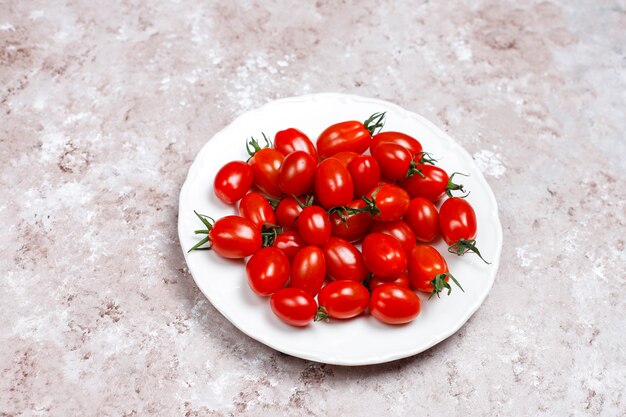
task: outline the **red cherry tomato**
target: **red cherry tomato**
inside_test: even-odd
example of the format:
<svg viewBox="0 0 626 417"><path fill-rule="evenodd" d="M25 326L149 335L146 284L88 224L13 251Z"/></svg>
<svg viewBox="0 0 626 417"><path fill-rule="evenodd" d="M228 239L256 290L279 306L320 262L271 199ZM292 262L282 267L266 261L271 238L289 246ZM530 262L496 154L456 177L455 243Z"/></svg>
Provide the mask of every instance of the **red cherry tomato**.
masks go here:
<svg viewBox="0 0 626 417"><path fill-rule="evenodd" d="M373 290L369 306L371 314L380 321L387 324L404 324L412 321L419 315L421 308L421 303L416 294L409 289L405 287L393 284L386 284L380 286Z"/></svg>
<svg viewBox="0 0 626 417"><path fill-rule="evenodd" d="M427 293L433 294L437 294L445 288L452 290L448 282L451 277L453 278L449 273L448 266L444 258L434 247L427 245L418 245L413 251L409 258L408 271L408 276L412 287L416 290ZM462 289L456 280L454 280L457 285Z"/></svg>
<svg viewBox="0 0 626 417"><path fill-rule="evenodd" d="M381 285L390 283L393 284L408 288L410 287L410 283L408 277L405 272L401 274L401 275L394 279L390 280L390 278L384 278L373 275L368 282L368 286L370 289L370 291L374 291L375 289Z"/></svg>
<svg viewBox="0 0 626 417"><path fill-rule="evenodd" d="M281 199L278 205L275 212L277 224L283 227L288 228L294 228L296 219L302 211L302 207L298 203L294 197L290 196L286 196ZM305 202L303 198L299 198L302 203Z"/></svg>
<svg viewBox="0 0 626 417"><path fill-rule="evenodd" d="M407 212L410 200L408 195L404 190L397 186L390 184L380 186L368 193L366 202L371 209L370 211L376 220L383 221L393 221L399 219Z"/></svg>
<svg viewBox="0 0 626 417"><path fill-rule="evenodd" d="M382 177L394 181L406 178L411 172L410 168L413 161L413 157L407 149L399 145L391 143L384 143L377 146L372 152L372 156L375 158L379 165Z"/></svg>
<svg viewBox="0 0 626 417"><path fill-rule="evenodd" d="M320 156L323 160L337 153L345 151L351 151L360 154L369 148L371 137L370 131L365 126L362 122L354 121L347 121L330 126L322 132L317 140L317 148Z"/></svg>
<svg viewBox="0 0 626 417"><path fill-rule="evenodd" d="M352 242L358 241L365 237L371 225L374 221L368 212L364 212L353 214L346 213L345 210L339 210L330 214L331 228L331 235ZM367 204L361 199L351 201L347 206L348 208L357 209L363 209ZM340 213L346 217L345 222L341 219Z"/></svg>
<svg viewBox="0 0 626 417"><path fill-rule="evenodd" d="M303 151L311 155L317 163L318 156L315 147L308 137L302 132L294 128L288 128L290 129L283 130L276 133L274 141L274 148L286 157L290 154L296 151Z"/></svg>
<svg viewBox="0 0 626 417"><path fill-rule="evenodd" d="M323 252L326 262L326 272L329 277L335 280L348 280L361 282L366 278L369 272L366 267L361 253L354 245L347 241L336 237L331 237L323 248Z"/></svg>
<svg viewBox="0 0 626 417"><path fill-rule="evenodd" d="M354 189L352 179L347 169L337 160L332 157L323 161L318 165L315 176L314 188L316 197L318 198L321 206L327 209L337 206L342 206L347 204L352 200Z"/></svg>
<svg viewBox="0 0 626 417"><path fill-rule="evenodd" d="M297 288L283 288L274 293L270 299L270 306L273 312L284 322L293 326L302 327L308 325L315 318L317 311L317 304L312 296L307 292Z"/></svg>
<svg viewBox="0 0 626 417"><path fill-rule="evenodd" d="M385 278L393 278L397 277L406 270L407 264L407 257L401 243L394 237L381 233L370 233L363 241L362 248L363 258L368 269L375 275Z"/></svg>
<svg viewBox="0 0 626 417"><path fill-rule="evenodd" d="M278 179L280 188L284 193L292 195L299 195L307 193L312 189L317 163L311 155L303 151L296 151L286 156L281 166Z"/></svg>
<svg viewBox="0 0 626 417"><path fill-rule="evenodd" d="M440 208L439 215L439 221L441 233L444 240L450 247L450 251L462 255L469 251L476 253L485 263L488 263L482 256L477 248L475 239L477 232L477 224L475 212L471 205L464 198L454 197L444 201Z"/></svg>
<svg viewBox="0 0 626 417"><path fill-rule="evenodd" d="M371 233L383 233L395 237L401 244L408 258L416 244L416 238L414 232L408 224L401 220L397 220L390 222L375 222L372 226L370 230Z"/></svg>
<svg viewBox="0 0 626 417"><path fill-rule="evenodd" d="M379 145L386 143L391 143L399 145L408 150L412 156L413 156L423 151L422 146L419 141L412 137L403 133L391 131L379 133L373 136L370 148L372 155L374 151Z"/></svg>
<svg viewBox="0 0 626 417"><path fill-rule="evenodd" d="M430 242L437 238L439 234L439 214L434 204L429 200L420 197L416 197L410 201L409 208L404 216L404 220L411 228L415 234L416 239L423 242Z"/></svg>
<svg viewBox="0 0 626 417"><path fill-rule="evenodd" d="M362 284L354 281L342 280L334 281L322 288L318 295L318 304L325 309L329 317L339 319L347 319L360 315L366 308L369 301L369 292Z"/></svg>
<svg viewBox="0 0 626 417"><path fill-rule="evenodd" d="M282 192L279 186L279 176L280 168L283 162L284 157L281 153L274 149L268 148L264 148L255 153L248 162L252 169L254 180L254 184L264 193L272 197L280 197Z"/></svg>
<svg viewBox="0 0 626 417"><path fill-rule="evenodd" d="M293 230L287 230L277 235L272 246L280 250L287 256L291 262L295 256L306 244L302 239L300 235L297 231Z"/></svg>
<svg viewBox="0 0 626 417"><path fill-rule="evenodd" d="M254 223L240 216L226 216L215 221L213 225L207 217L196 213L196 214L206 227L206 237L200 241L188 251L206 249L201 246L207 243L211 249L224 258L244 258L253 254L261 248L262 244L262 239L261 232Z"/></svg>
<svg viewBox="0 0 626 417"><path fill-rule="evenodd" d="M375 158L369 155L359 155L350 161L347 167L354 184L354 197L358 199L377 186L381 176L381 171Z"/></svg>
<svg viewBox="0 0 626 417"><path fill-rule="evenodd" d="M215 177L214 184L214 192L219 199L228 204L233 204L242 198L249 190L253 181L253 173L251 167L246 163L242 161L232 161L223 166L218 172Z"/></svg>
<svg viewBox="0 0 626 417"><path fill-rule="evenodd" d="M318 206L309 206L302 210L296 221L296 225L303 240L309 245L322 246L330 239L331 227L329 217L325 210Z"/></svg>
<svg viewBox="0 0 626 417"><path fill-rule="evenodd" d="M315 246L306 246L297 253L292 262L291 270L291 274L289 286L307 291L313 296L317 295L325 280L326 274L326 263L324 255L321 249Z"/></svg>
<svg viewBox="0 0 626 417"><path fill-rule="evenodd" d="M418 164L416 168L421 172L424 177L417 174L403 180L399 185L406 190L411 198L420 197L435 201L443 197L447 191L459 190L464 193L463 185L453 183L452 180L444 170L436 166L425 164Z"/></svg>
<svg viewBox="0 0 626 417"><path fill-rule="evenodd" d="M249 286L255 293L261 296L269 296L285 286L289 277L290 269L289 261L285 254L279 249L272 247L265 247L254 254L249 260L246 266L246 270Z"/></svg>
<svg viewBox="0 0 626 417"><path fill-rule="evenodd" d="M344 151L346 152L340 152L333 155L332 154L332 158L339 160L344 167L347 167L348 165L352 160L360 155L359 153L348 151Z"/></svg>
<svg viewBox="0 0 626 417"><path fill-rule="evenodd" d="M275 224L276 222L275 214L270 204L266 198L260 194L255 192L253 192L244 196L241 200L239 206L239 212L241 216L251 221L252 221L260 230L265 223Z"/></svg>

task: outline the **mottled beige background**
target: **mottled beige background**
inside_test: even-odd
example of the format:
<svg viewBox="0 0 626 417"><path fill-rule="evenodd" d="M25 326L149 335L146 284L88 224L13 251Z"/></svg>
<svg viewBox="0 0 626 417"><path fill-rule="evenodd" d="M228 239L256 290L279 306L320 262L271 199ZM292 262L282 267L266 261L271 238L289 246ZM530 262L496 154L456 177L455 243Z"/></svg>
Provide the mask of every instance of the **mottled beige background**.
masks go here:
<svg viewBox="0 0 626 417"><path fill-rule="evenodd" d="M0 416L266 416L273 415L348 416L466 415L625 416L625 219L626 2L622 1L541 1L303 2L266 2L126 1L121 2L0 0L0 220L3 232L0 247ZM476 315L456 335L421 355L385 365L356 368L326 366L284 356L248 338L234 328L201 296L187 270L176 236L177 197L190 163L203 143L239 114L275 98L324 91L346 92L390 100L431 119L466 147L484 172L499 201L505 239L500 271L490 295Z"/></svg>

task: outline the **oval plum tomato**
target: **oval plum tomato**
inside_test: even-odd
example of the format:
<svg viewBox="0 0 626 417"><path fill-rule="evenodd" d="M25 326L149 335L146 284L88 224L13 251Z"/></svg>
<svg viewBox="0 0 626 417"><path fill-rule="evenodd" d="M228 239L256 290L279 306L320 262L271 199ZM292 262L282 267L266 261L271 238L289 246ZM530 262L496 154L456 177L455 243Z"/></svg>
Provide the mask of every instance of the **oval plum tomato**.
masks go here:
<svg viewBox="0 0 626 417"><path fill-rule="evenodd" d="M340 161L344 167L347 167L350 162L356 157L360 155L358 153L350 151L346 151L344 152L340 152L333 155L332 158L336 159Z"/></svg>
<svg viewBox="0 0 626 417"><path fill-rule="evenodd" d="M254 254L248 261L246 268L246 272L250 288L257 294L261 296L269 296L285 286L289 277L290 269L289 261L285 254L279 249L272 247L265 247Z"/></svg>
<svg viewBox="0 0 626 417"><path fill-rule="evenodd" d="M321 133L317 140L317 147L320 157L324 159L343 151L351 151L360 154L364 152L369 148L372 135L383 126L383 120L386 113L376 113L363 123L358 121L348 121L335 124L328 127Z"/></svg>
<svg viewBox="0 0 626 417"><path fill-rule="evenodd" d="M390 280L390 278L383 278L373 275L368 281L368 286L371 291L375 290L378 286L389 283L397 285L408 288L410 287L410 283L408 277L405 272L401 274L401 275L394 279Z"/></svg>
<svg viewBox="0 0 626 417"><path fill-rule="evenodd" d="M434 295L440 293L444 288L448 288L448 295L451 291L451 286L447 283L451 277L454 282L463 292L463 289L455 278L449 272L447 264L444 258L434 247L427 245L418 245L413 251L409 258L408 269L408 276L412 287L416 290Z"/></svg>
<svg viewBox="0 0 626 417"><path fill-rule="evenodd" d="M214 222L210 217L201 215L194 211L207 229L196 231L196 234L205 234L207 236L192 247L189 251L198 250L207 250L212 249L219 255L225 258L244 258L253 254L261 248L262 244L262 237L260 229L251 221L239 216L226 216ZM205 243L209 243L209 247L202 247Z"/></svg>
<svg viewBox="0 0 626 417"><path fill-rule="evenodd" d="M253 192L244 196L241 200L239 206L239 212L241 216L251 221L260 229L266 223L275 224L276 222L275 214L268 200L263 195Z"/></svg>
<svg viewBox="0 0 626 417"><path fill-rule="evenodd" d="M303 240L309 245L322 246L328 242L331 232L331 227L329 218L327 212L322 208L318 206L310 206L303 209L296 221L296 225Z"/></svg>
<svg viewBox="0 0 626 417"><path fill-rule="evenodd" d="M458 190L465 192L463 185L454 183L452 178L456 173L449 177L445 170L436 166L425 164L418 164L416 168L420 171L423 176L417 174L403 180L399 185L406 190L411 198L420 197L435 201L443 197L446 193L451 196L451 191Z"/></svg>
<svg viewBox="0 0 626 417"><path fill-rule="evenodd" d="M350 161L347 167L354 184L354 197L359 198L361 197L371 190L376 187L381 177L381 171L375 158L369 155L359 155Z"/></svg>
<svg viewBox="0 0 626 417"><path fill-rule="evenodd" d="M270 306L273 312L284 322L293 326L302 327L308 325L315 317L317 313L317 304L312 296L307 292L297 288L283 288L274 293L270 299Z"/></svg>
<svg viewBox="0 0 626 417"><path fill-rule="evenodd" d="M303 209L293 196L286 196L281 199L278 205L275 212L277 224L283 227L288 228L294 228L296 219L302 211ZM306 204L304 198L298 198L302 204Z"/></svg>
<svg viewBox="0 0 626 417"><path fill-rule="evenodd" d="M381 233L370 233L364 238L362 246L362 251L364 260L367 267L373 274L383 278L394 278L405 272L407 265L407 257L401 243L394 237Z"/></svg>
<svg viewBox="0 0 626 417"><path fill-rule="evenodd" d="M296 151L286 156L281 166L278 179L280 188L284 193L292 195L299 195L307 193L312 189L317 163L311 155L303 151Z"/></svg>
<svg viewBox="0 0 626 417"><path fill-rule="evenodd" d="M400 180L411 176L417 172L413 158L409 151L399 145L391 143L383 143L376 147L372 152L372 156L375 158L379 165L382 177L394 181Z"/></svg>
<svg viewBox="0 0 626 417"><path fill-rule="evenodd" d="M370 230L371 233L383 233L395 237L401 244L408 258L416 244L416 238L414 232L408 224L401 220L397 220L390 222L375 222L372 226Z"/></svg>
<svg viewBox="0 0 626 417"><path fill-rule="evenodd" d="M439 234L439 214L434 204L429 200L420 197L416 197L410 201L409 207L404 217L404 221L410 226L414 233L417 240L424 242L430 242L437 238Z"/></svg>
<svg viewBox="0 0 626 417"><path fill-rule="evenodd" d="M406 149L413 156L423 151L422 146L419 141L412 137L400 132L388 131L379 133L373 136L370 147L370 151L373 155L374 150L380 145L386 143L391 143L399 145Z"/></svg>
<svg viewBox="0 0 626 417"><path fill-rule="evenodd" d="M314 145L308 137L302 132L294 128L289 128L284 130L283 130L276 133L274 141L274 148L286 157L290 154L296 151L303 151L311 155L317 164L318 156Z"/></svg>
<svg viewBox="0 0 626 417"><path fill-rule="evenodd" d="M261 148L257 140L251 138L249 143L245 144L251 157L248 161L253 173L254 183L260 191L272 197L279 197L283 194L278 183L280 168L285 157L278 151L269 147ZM263 133L267 146L270 146L270 141Z"/></svg>
<svg viewBox="0 0 626 417"><path fill-rule="evenodd" d="M214 190L215 194L219 199L228 204L233 204L242 198L249 190L253 181L253 173L251 167L246 163L242 161L233 161L224 165L218 172L215 177L214 184Z"/></svg>
<svg viewBox="0 0 626 417"><path fill-rule="evenodd" d="M348 204L352 199L354 190L352 179L347 169L337 160L332 157L321 162L318 166L316 171L314 185L315 195L319 200L321 206L327 209L337 206L342 206Z"/></svg>
<svg viewBox="0 0 626 417"><path fill-rule="evenodd" d="M335 280L348 280L361 282L366 279L369 272L366 266L361 253L354 245L347 241L336 237L331 237L322 250L326 261L326 272L329 277Z"/></svg>
<svg viewBox="0 0 626 417"><path fill-rule="evenodd" d="M408 209L410 200L408 195L404 190L397 186L390 184L386 184L376 188L368 193L367 197L363 197L371 214L376 220L383 221L392 221L400 219L404 215Z"/></svg>
<svg viewBox="0 0 626 417"><path fill-rule="evenodd" d="M352 242L358 241L365 237L371 225L374 221L368 212L349 213L349 208L358 211L366 207L366 203L361 199L351 201L347 206L347 210L340 207L330 213L331 231L331 235Z"/></svg>
<svg viewBox="0 0 626 417"><path fill-rule="evenodd" d="M287 230L277 235L272 246L280 250L287 256L291 262L295 256L306 244L302 239L300 235L297 231L293 230Z"/></svg>
<svg viewBox="0 0 626 417"><path fill-rule="evenodd" d="M391 284L386 284L380 286L373 290L369 306L371 314L380 321L387 324L404 324L410 322L419 315L421 308L421 302L415 293L408 288L399 285Z"/></svg>
<svg viewBox="0 0 626 417"><path fill-rule="evenodd" d="M439 223L442 236L445 242L450 245L449 251L458 255L462 255L469 251L476 253L485 263L489 263L484 259L475 245L476 243L477 224L475 212L470 204L464 198L455 197L445 200L439 211Z"/></svg>
<svg viewBox="0 0 626 417"><path fill-rule="evenodd" d="M329 317L339 319L348 319L359 315L365 310L369 302L369 293L366 287L358 282L346 280L340 280L331 282L321 289L318 295L318 302L320 307L323 307Z"/></svg>
<svg viewBox="0 0 626 417"><path fill-rule="evenodd" d="M307 291L313 296L317 295L325 280L326 272L326 263L324 255L321 248L314 246L306 246L299 251L293 259L291 267L291 273L289 286Z"/></svg>

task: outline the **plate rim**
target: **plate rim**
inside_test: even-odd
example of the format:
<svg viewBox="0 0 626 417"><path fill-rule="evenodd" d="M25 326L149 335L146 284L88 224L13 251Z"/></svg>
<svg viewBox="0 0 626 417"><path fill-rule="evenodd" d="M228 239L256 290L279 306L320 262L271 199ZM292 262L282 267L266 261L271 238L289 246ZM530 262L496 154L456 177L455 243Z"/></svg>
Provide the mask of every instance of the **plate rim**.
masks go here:
<svg viewBox="0 0 626 417"><path fill-rule="evenodd" d="M429 349L456 333L476 312L490 293L498 273L503 244L503 235L502 226L499 215L499 208L493 191L480 169L476 166L478 175L473 176L488 190L487 195L493 207L493 218L497 241L496 250L496 255L491 263L494 270L493 276L484 292L459 320L447 330L434 334L429 343L416 349L408 349L393 352L387 355L377 355L366 361L352 361L306 352L301 352L280 346L269 339L264 339L249 333L243 329L225 312L216 305L196 278L188 260L188 254L182 242L183 230L180 213L181 204L191 182L190 180L199 168L199 157L206 152L212 139L222 134L233 126L238 124L251 113L261 112L267 108L279 104L292 103L323 99L338 99L355 101L382 106L406 117L416 119L438 134L446 137L455 150L475 164L474 160L468 152L448 134L428 119L418 113L405 109L394 103L385 100L344 93L324 92L281 98L267 102L259 107L242 112L221 129L213 134L199 150L189 168L179 195L177 218L178 240L184 255L186 265L196 285L211 304L221 314L236 328L249 337L273 349L291 356L322 363L344 366L361 366L385 363L413 356Z"/></svg>

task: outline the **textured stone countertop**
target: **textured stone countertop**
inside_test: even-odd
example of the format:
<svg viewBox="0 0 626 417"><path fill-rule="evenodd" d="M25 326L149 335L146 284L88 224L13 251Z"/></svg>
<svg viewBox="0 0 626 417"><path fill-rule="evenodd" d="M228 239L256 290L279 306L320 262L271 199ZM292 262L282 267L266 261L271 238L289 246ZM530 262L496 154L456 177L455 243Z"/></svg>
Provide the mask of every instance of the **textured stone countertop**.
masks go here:
<svg viewBox="0 0 626 417"><path fill-rule="evenodd" d="M0 416L246 416L451 415L626 416L625 240L626 162L626 4L622 1L496 1L350 2L258 2L134 1L112 2L23 0L0 2L0 219L4 231L0 247ZM505 237L501 266L492 291L478 312L452 337L420 355L388 364L351 368L323 365L285 356L243 335L216 311L194 285L177 240L177 198L190 164L202 144L239 114L276 98L325 91L345 92L389 100L429 118L461 143L477 161L498 198Z"/></svg>

